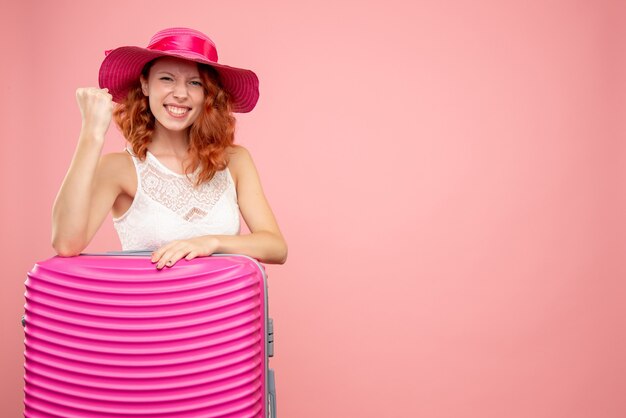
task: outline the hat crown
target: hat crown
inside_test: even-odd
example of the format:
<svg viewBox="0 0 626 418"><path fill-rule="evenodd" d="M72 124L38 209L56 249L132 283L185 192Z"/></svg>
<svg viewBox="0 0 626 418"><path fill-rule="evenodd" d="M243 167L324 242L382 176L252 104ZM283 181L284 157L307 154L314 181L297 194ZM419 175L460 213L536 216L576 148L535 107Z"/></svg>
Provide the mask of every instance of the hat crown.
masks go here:
<svg viewBox="0 0 626 418"><path fill-rule="evenodd" d="M153 35L147 48L151 50L155 50L167 52L182 52L194 54L216 63L218 62L218 56L216 47L213 41L206 35L199 31L189 28L178 27L176 28L168 28L160 31Z"/></svg>

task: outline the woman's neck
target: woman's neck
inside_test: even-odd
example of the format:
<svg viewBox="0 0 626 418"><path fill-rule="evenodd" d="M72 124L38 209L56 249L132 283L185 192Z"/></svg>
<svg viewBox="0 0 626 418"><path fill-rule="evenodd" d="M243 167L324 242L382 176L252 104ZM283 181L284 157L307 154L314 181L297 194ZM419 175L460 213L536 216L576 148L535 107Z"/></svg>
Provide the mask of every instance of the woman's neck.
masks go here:
<svg viewBox="0 0 626 418"><path fill-rule="evenodd" d="M189 145L189 129L182 131L171 131L164 128L157 123L150 142L149 149L152 154L159 155L165 155L176 156L180 158L184 158L187 156Z"/></svg>

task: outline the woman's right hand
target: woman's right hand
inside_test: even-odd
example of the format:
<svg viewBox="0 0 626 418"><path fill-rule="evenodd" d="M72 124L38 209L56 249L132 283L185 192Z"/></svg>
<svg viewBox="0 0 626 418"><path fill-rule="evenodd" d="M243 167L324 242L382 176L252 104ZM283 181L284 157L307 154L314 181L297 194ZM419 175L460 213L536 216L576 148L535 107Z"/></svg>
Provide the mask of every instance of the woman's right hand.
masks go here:
<svg viewBox="0 0 626 418"><path fill-rule="evenodd" d="M81 112L83 124L82 127L83 131L90 134L99 139L104 139L105 134L108 129L112 117L113 107L112 95L108 93L108 88L102 89L91 87L86 88L78 88L76 91L76 97Z"/></svg>

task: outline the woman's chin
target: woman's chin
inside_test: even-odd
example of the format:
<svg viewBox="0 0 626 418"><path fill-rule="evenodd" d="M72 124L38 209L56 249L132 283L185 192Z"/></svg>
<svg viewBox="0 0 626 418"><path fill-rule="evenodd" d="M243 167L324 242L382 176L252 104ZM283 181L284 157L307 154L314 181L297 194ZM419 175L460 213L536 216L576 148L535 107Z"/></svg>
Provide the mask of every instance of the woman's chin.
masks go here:
<svg viewBox="0 0 626 418"><path fill-rule="evenodd" d="M157 120L156 126L158 130L159 129L169 132L175 133L179 133L184 131L188 131L192 124L187 121L183 122L167 121L161 121Z"/></svg>

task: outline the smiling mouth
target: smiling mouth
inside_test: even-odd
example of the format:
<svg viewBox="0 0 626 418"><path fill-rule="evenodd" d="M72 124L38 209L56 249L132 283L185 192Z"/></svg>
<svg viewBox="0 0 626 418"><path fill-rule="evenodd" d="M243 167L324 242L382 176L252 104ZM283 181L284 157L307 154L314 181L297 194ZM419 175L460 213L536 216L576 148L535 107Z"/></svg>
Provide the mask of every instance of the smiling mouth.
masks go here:
<svg viewBox="0 0 626 418"><path fill-rule="evenodd" d="M190 109L191 108L185 107L180 107L168 105L164 105L169 114L178 117L185 115Z"/></svg>

